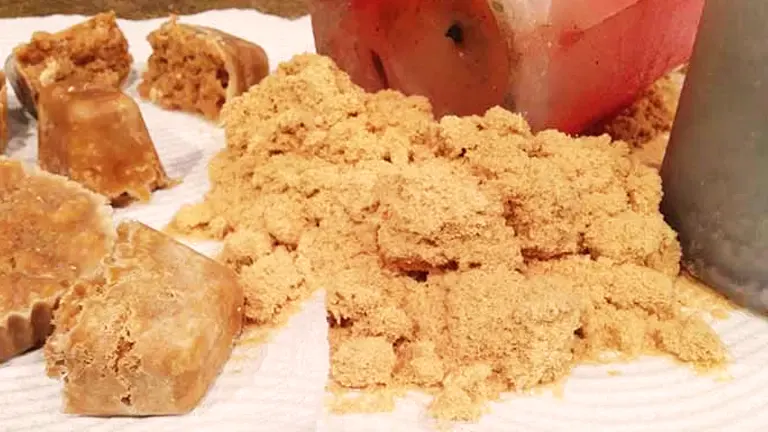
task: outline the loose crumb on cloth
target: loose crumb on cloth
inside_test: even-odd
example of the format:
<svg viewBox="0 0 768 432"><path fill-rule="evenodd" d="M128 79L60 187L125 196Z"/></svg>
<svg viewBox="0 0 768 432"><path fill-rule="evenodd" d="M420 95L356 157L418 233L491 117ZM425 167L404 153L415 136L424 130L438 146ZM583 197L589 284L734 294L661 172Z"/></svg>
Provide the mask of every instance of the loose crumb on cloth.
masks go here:
<svg viewBox="0 0 768 432"><path fill-rule="evenodd" d="M238 272L246 290L246 317L252 323L264 326L282 319L287 308L320 289L325 289L330 332L332 388L343 389L333 407L344 410L392 409L391 398L366 398L360 403L345 403L345 392L355 389L394 395L397 389L416 388L435 395L429 412L444 420L475 420L484 412L486 402L497 399L502 392L522 391L563 379L575 365L616 353L624 360L644 354L664 354L703 369L720 367L727 361L726 349L699 312L676 293L680 248L675 234L658 213L662 185L657 171L631 156L630 145L603 136L574 138L551 130L534 135L522 117L494 107L483 116L433 118L428 101L390 91L368 94L356 86L327 58L302 54L279 66L277 72L223 109L227 146L209 165L212 188L203 202L181 209L172 223L173 230L225 240L223 259Z"/></svg>

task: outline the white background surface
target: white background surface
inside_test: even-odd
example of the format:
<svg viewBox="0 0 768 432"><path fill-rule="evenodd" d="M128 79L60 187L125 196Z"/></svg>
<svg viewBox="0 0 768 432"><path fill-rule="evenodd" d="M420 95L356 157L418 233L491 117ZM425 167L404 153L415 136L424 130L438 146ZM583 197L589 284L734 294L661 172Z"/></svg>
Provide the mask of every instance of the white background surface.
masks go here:
<svg viewBox="0 0 768 432"><path fill-rule="evenodd" d="M281 432L322 430L330 432L403 431L430 430L431 423L418 402L402 400L394 414L331 416L324 414L324 388L328 367L326 323L322 295L318 294L267 346L240 346L202 405L188 416L144 419L99 419L68 417L58 413L60 384L45 376L41 353L33 352L0 366L0 432L27 431L272 431ZM577 368L565 385L563 397L514 395L504 402L492 404L492 412L475 425L458 425L456 431L749 431L768 430L768 322L740 312L727 321L715 323L715 327L729 347L735 363L728 369L732 379L725 381L701 377L664 359L645 359L631 364ZM182 204L199 200L208 188L206 162L224 143L223 132L212 124L186 114L167 112L142 101L141 109L166 169L171 176L184 178L182 184L170 190L157 192L149 205L136 205L117 213L117 218L136 218L156 228L163 227ZM259 43L266 49L273 66L297 53L314 50L309 20L288 21L254 12L229 10L182 17L183 22L209 25ZM28 40L34 30L57 31L84 18L55 16L43 18L0 19L0 56L5 57L16 44ZM119 21L129 41L136 61L128 92L136 97L135 86L151 49L144 38L164 20ZM36 150L35 123L21 114L11 93L12 138L9 155L34 163ZM215 244L191 244L202 252L213 252Z"/></svg>

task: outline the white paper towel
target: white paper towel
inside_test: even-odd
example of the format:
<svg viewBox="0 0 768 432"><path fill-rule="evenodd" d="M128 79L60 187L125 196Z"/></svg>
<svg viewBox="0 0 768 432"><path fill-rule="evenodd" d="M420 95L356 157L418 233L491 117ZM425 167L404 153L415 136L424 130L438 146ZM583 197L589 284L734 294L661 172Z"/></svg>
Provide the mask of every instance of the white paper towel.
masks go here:
<svg viewBox="0 0 768 432"><path fill-rule="evenodd" d="M41 353L31 353L0 366L0 432L25 431L252 431L405 432L430 430L433 424L423 412L423 396L401 401L395 413L339 416L325 414L323 403L328 364L327 331L322 296L318 293L267 346L240 346L202 405L189 416L141 419L97 419L69 417L58 413L60 385L45 377ZM492 404L492 411L476 425L457 425L456 431L727 431L749 431L768 430L768 322L740 311L727 321L714 324L728 346L735 362L729 371L733 379L723 381L702 377L664 359L648 359L623 365L578 367L565 385L563 397L514 395L504 402ZM139 103L164 164L170 175L183 177L184 183L170 190L157 192L149 205L136 205L118 212L117 218L136 218L156 228L163 227L182 204L200 200L208 187L206 166L210 157L223 145L223 132L209 123L189 115L164 111L152 104ZM314 50L309 19L289 21L249 11L227 10L182 17L182 21L217 27L265 46L273 66L297 53ZM55 31L78 22L84 17L56 16L50 17L0 20L0 55L4 58L17 43L28 40L33 30ZM136 62L129 93L135 96L136 81L151 50L144 37L164 20L119 21L130 43ZM12 140L9 152L14 157L34 162L36 141L34 123L21 114L12 95ZM191 243L193 247L204 252L214 252L215 243Z"/></svg>

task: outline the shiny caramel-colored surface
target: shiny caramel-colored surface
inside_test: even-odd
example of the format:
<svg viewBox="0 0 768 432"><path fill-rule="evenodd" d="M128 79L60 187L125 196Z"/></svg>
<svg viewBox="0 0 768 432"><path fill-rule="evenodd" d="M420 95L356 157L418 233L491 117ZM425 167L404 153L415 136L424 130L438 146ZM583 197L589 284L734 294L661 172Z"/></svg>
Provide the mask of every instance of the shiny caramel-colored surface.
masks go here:
<svg viewBox="0 0 768 432"><path fill-rule="evenodd" d="M121 91L101 88L72 89L66 85L56 85L44 89L40 96L38 124L38 150L40 167L50 172L66 176L90 189L107 197L118 205L131 200L147 201L154 190L168 186L171 182L167 177L136 102Z"/></svg>

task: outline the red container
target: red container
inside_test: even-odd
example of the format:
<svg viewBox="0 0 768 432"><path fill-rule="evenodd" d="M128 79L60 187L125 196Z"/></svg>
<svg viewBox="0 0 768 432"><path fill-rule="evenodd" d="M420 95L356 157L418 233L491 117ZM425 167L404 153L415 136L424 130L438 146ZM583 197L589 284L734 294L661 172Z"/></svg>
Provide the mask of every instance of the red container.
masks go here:
<svg viewBox="0 0 768 432"><path fill-rule="evenodd" d="M554 128L575 133L631 102L642 90L673 68L686 62L690 55L705 0L311 0L310 5L317 52L332 58L360 85L370 91L389 88L429 97L437 116L479 114L496 105L524 114L534 129Z"/></svg>

